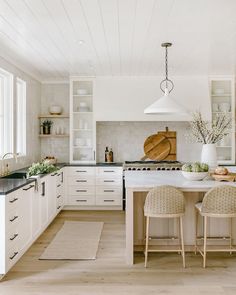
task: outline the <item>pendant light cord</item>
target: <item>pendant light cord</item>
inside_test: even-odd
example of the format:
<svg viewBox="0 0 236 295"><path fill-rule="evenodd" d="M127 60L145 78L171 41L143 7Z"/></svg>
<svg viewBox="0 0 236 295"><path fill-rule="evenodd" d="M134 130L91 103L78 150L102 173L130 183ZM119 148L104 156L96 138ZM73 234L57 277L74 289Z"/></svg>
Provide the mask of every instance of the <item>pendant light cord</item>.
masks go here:
<svg viewBox="0 0 236 295"><path fill-rule="evenodd" d="M166 83L165 81L166 85L166 88L168 88L168 48L166 45L165 50L165 65L166 79Z"/></svg>
<svg viewBox="0 0 236 295"><path fill-rule="evenodd" d="M165 79L161 81L160 85L160 89L161 89L163 93L165 93L165 89L168 89L169 92L169 93L173 90L174 86L174 84L168 77L168 47L169 47L173 44L169 43L164 43L163 42L162 47L165 47ZM164 82L165 84L165 88L164 90L162 86ZM169 90L168 88L168 84L171 84L171 86Z"/></svg>

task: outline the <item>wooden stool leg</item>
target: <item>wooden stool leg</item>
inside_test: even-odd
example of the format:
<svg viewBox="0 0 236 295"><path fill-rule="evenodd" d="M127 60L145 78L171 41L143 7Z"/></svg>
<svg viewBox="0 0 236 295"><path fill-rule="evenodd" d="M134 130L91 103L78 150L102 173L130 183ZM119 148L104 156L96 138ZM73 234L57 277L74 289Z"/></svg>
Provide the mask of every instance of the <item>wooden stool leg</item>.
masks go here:
<svg viewBox="0 0 236 295"><path fill-rule="evenodd" d="M232 249L232 219L231 217L229 221L230 233L230 249ZM232 255L232 251L231 250L230 255Z"/></svg>
<svg viewBox="0 0 236 295"><path fill-rule="evenodd" d="M183 262L183 266L185 269L185 254L184 243L183 228L183 221L181 216L180 219L180 224L181 240L181 244L182 248L181 246L182 254Z"/></svg>
<svg viewBox="0 0 236 295"><path fill-rule="evenodd" d="M195 256L197 253L197 245L198 231L198 214L199 214L197 209L195 209L195 218L196 216L195 220L195 224L196 222L195 227Z"/></svg>
<svg viewBox="0 0 236 295"><path fill-rule="evenodd" d="M149 217L147 217L146 226L146 238L145 253L145 268L147 267L148 251L149 234Z"/></svg>
<svg viewBox="0 0 236 295"><path fill-rule="evenodd" d="M178 254L181 255L182 254L182 250L180 249L182 249L181 240L181 235L180 222L180 218L177 218L178 231L178 235L179 249Z"/></svg>
<svg viewBox="0 0 236 295"><path fill-rule="evenodd" d="M203 257L203 266L205 269L206 265L206 256L207 240L207 216L204 216L204 242Z"/></svg>

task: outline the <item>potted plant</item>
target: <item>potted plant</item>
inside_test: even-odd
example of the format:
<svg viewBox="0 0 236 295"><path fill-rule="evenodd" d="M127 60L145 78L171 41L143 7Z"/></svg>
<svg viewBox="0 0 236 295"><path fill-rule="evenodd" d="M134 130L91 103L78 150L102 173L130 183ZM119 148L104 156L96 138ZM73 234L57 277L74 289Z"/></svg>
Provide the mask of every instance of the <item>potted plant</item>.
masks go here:
<svg viewBox="0 0 236 295"><path fill-rule="evenodd" d="M42 122L43 134L51 134L51 127L53 123L51 120L45 120Z"/></svg>
<svg viewBox="0 0 236 295"><path fill-rule="evenodd" d="M192 134L198 142L204 143L203 144L201 158L201 162L208 164L212 168L216 168L217 164L216 143L220 141L229 134L230 129L231 125L231 118L224 113L216 114L212 122L204 121L200 112L195 112L193 115L193 119L190 123Z"/></svg>

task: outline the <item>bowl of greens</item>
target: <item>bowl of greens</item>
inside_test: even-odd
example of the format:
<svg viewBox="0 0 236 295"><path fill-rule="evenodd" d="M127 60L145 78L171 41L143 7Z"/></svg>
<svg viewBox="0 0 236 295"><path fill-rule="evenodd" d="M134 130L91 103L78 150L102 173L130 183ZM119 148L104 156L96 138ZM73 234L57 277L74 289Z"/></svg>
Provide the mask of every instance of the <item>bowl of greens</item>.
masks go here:
<svg viewBox="0 0 236 295"><path fill-rule="evenodd" d="M209 167L207 164L198 162L193 162L195 163L188 163L183 165L182 168L182 174L185 178L189 180L196 181L202 180L208 175Z"/></svg>
<svg viewBox="0 0 236 295"><path fill-rule="evenodd" d="M32 166L29 167L27 171L27 178L28 178L42 174L52 173L53 172L58 170L59 169L55 166L51 164L45 163L44 162L40 163L39 162L37 163L33 163Z"/></svg>

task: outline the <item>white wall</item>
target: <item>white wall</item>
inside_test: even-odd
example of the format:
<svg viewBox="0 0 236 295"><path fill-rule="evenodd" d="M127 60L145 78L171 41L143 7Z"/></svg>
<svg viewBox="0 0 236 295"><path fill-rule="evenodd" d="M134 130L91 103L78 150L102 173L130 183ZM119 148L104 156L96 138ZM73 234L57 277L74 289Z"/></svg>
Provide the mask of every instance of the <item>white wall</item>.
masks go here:
<svg viewBox="0 0 236 295"><path fill-rule="evenodd" d="M160 131L164 131L166 126L168 126L170 131L177 131L177 160L187 162L197 161L200 160L201 150L201 144L195 143L190 136L190 130L188 122L113 122L97 122L97 161L104 162L104 152L106 146L113 149L114 155L114 161L121 162L128 160L140 160L144 155L143 146L144 142L147 137Z"/></svg>
<svg viewBox="0 0 236 295"><path fill-rule="evenodd" d="M149 115L144 114L144 109L157 99L163 95L160 89L159 85L163 77L97 77L95 83L95 97L94 104L95 120L98 121L177 121L186 120L180 117ZM173 80L175 87L171 95L180 103L190 111L201 110L205 118L210 118L210 105L209 92L208 77L202 76L200 77L173 77Z"/></svg>
<svg viewBox="0 0 236 295"><path fill-rule="evenodd" d="M41 114L49 114L49 107L52 105L58 105L62 106L63 110L63 114L69 114L69 83L49 83L47 84L42 84L41 101ZM43 138L41 140L41 158L48 156L55 156L59 162L69 162L69 138L51 138L47 139ZM65 131L68 135L69 131L69 119L53 119L52 133L55 133L57 126L65 128Z"/></svg>
<svg viewBox="0 0 236 295"><path fill-rule="evenodd" d="M9 168L12 170L24 167L30 165L31 163L40 159L40 144L38 135L39 129L38 120L38 116L40 113L40 105L41 87L41 83L30 76L12 64L0 57L0 67L10 72L16 76L26 81L27 85L27 95L26 100L27 112L26 110L27 117L26 122L27 126L27 130L26 134L27 140L26 148L27 152L27 156L19 158L17 164L13 158L4 161L9 163Z"/></svg>

